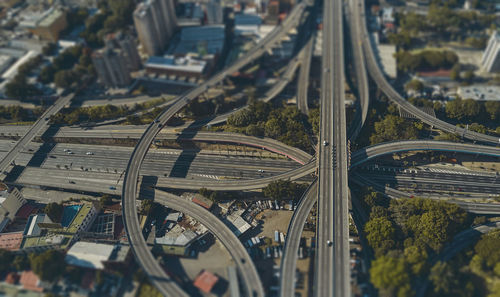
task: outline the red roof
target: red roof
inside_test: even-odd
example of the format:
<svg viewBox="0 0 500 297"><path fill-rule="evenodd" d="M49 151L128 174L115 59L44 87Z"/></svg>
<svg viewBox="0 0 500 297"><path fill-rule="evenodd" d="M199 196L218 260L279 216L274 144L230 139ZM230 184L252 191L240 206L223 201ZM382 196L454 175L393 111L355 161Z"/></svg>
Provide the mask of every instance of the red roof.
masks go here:
<svg viewBox="0 0 500 297"><path fill-rule="evenodd" d="M194 286L198 288L202 291L206 293L210 293L210 292L218 280L218 277L212 273L208 272L209 271L203 270L197 277L194 282Z"/></svg>
<svg viewBox="0 0 500 297"><path fill-rule="evenodd" d="M19 280L19 276L18 274L14 272L9 272L11 273L8 273L5 279L5 282L9 284L16 284Z"/></svg>
<svg viewBox="0 0 500 297"><path fill-rule="evenodd" d="M80 285L82 289L88 290L93 289L94 285L94 271L92 270L87 270L83 276Z"/></svg>
<svg viewBox="0 0 500 297"><path fill-rule="evenodd" d="M204 197L198 194L197 194L192 198L192 202L193 202L207 209L209 209L212 207L213 203L212 201L207 198Z"/></svg>
<svg viewBox="0 0 500 297"><path fill-rule="evenodd" d="M424 77L450 77L451 70L439 69L440 70L432 71L423 71L418 73L419 76Z"/></svg>
<svg viewBox="0 0 500 297"><path fill-rule="evenodd" d="M34 272L30 270L31 271L23 271L20 278L20 283L23 287L24 289L33 291L42 292L43 288L39 286L40 282L40 280L38 277Z"/></svg>
<svg viewBox="0 0 500 297"><path fill-rule="evenodd" d="M24 204L18 211L17 210L16 217L26 219L32 214L35 207L27 203L28 204Z"/></svg>
<svg viewBox="0 0 500 297"><path fill-rule="evenodd" d="M1 233L0 236L0 248L6 250L15 251L19 250L23 237L23 233L21 232L15 232L11 233Z"/></svg>

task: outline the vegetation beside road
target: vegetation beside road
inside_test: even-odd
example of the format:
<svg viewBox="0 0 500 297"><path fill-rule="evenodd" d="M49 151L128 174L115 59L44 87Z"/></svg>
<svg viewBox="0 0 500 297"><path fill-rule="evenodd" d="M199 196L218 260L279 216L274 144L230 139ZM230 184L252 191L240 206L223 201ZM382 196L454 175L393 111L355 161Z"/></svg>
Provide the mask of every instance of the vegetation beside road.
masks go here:
<svg viewBox="0 0 500 297"><path fill-rule="evenodd" d="M40 107L33 109L27 109L20 106L6 106L0 105L0 123L26 122L35 120L43 113L44 109Z"/></svg>
<svg viewBox="0 0 500 297"><path fill-rule="evenodd" d="M443 202L416 198L410 199L393 200L369 189L364 192L363 200L370 211L370 218L364 228L365 233L369 244L375 253L375 259L372 263L370 271L371 282L379 290L380 296L414 296L420 280L426 277L433 270L429 266L429 260L442 251L445 244L449 243L457 233L469 227L472 222L472 217L456 205ZM473 296L465 294L463 287L471 287L472 293L477 292L478 288L470 281L465 281L461 291L453 296ZM453 290L452 285L448 289Z"/></svg>
<svg viewBox="0 0 500 297"><path fill-rule="evenodd" d="M140 104L136 104L131 108L125 105L117 106L109 104L100 106L69 108L64 109L59 113L51 117L51 121L56 124L62 124L71 125L84 122L95 122L122 117L157 106L165 102L166 100L162 98L158 98Z"/></svg>
<svg viewBox="0 0 500 297"><path fill-rule="evenodd" d="M411 12L397 14L396 18L400 29L397 33L390 34L388 38L390 42L404 49L408 49L418 44L419 41L424 40L438 43L442 41L464 41L471 46L477 48L483 48L486 44L487 37L485 34L485 29L496 26L495 14L484 14L473 11L466 11L454 10L443 1L435 1L436 3L429 5L428 15L422 15ZM471 1L475 3L480 1Z"/></svg>
<svg viewBox="0 0 500 297"><path fill-rule="evenodd" d="M274 108L272 104L259 101L248 104L249 107L240 111L229 117L226 125L214 128L219 131L224 131L242 133L248 135L260 137L268 137L276 139L288 145L296 147L309 152L312 150L311 142L309 138L309 134L311 130L311 123L309 123L307 117L302 114L295 106L286 106Z"/></svg>

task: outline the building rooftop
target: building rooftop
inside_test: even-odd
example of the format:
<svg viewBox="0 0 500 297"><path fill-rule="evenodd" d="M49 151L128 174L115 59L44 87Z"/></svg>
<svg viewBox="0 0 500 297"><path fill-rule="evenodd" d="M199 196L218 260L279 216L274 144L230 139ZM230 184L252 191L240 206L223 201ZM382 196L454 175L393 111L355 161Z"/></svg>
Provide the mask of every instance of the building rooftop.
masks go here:
<svg viewBox="0 0 500 297"><path fill-rule="evenodd" d="M225 218L226 223L236 236L240 236L252 227L249 223L244 220L239 213L233 213L229 215Z"/></svg>
<svg viewBox="0 0 500 297"><path fill-rule="evenodd" d="M200 194L195 194L193 198L192 197L192 202L193 202L207 209L210 209L213 205L213 201L212 201L209 199Z"/></svg>
<svg viewBox="0 0 500 297"><path fill-rule="evenodd" d="M205 293L210 293L210 292L217 282L219 278L215 275L212 273L205 270L204 270L197 276L193 284L196 287Z"/></svg>
<svg viewBox="0 0 500 297"><path fill-rule="evenodd" d="M192 58L189 56L176 58L173 56L168 56L162 57L154 56L149 58L145 64L146 67L153 68L168 70L177 71L191 72L196 73L203 73L207 63L205 61Z"/></svg>
<svg viewBox="0 0 500 297"><path fill-rule="evenodd" d="M62 16L63 16L63 11L58 9L55 9L46 15L39 21L38 26L45 27L51 26L53 22Z"/></svg>
<svg viewBox="0 0 500 297"><path fill-rule="evenodd" d="M83 222L83 221L87 216L93 207L94 206L90 203L86 203L81 206L81 207L76 215L70 224L67 229L67 232L74 233L75 233L79 230L78 229Z"/></svg>
<svg viewBox="0 0 500 297"><path fill-rule="evenodd" d="M216 54L221 52L224 45L225 37L225 30L223 25L213 25L209 26L186 27L181 30L179 43L174 48L172 52L173 54L178 55L192 53L199 53L200 55L209 54Z"/></svg>
<svg viewBox="0 0 500 297"><path fill-rule="evenodd" d="M44 290L43 289L40 285L40 280L36 274L32 271L28 271L23 271L21 274L19 282L22 285L24 289L34 291L41 292Z"/></svg>
<svg viewBox="0 0 500 297"><path fill-rule="evenodd" d="M23 233L21 232L14 232L12 233L0 233L0 249L10 250L11 251L15 251L19 250L22 242L23 237Z"/></svg>
<svg viewBox="0 0 500 297"><path fill-rule="evenodd" d="M104 269L104 262L109 260L113 252L115 247L112 245L79 241L76 243L69 249L65 258L65 261L70 265L93 269Z"/></svg>
<svg viewBox="0 0 500 297"><path fill-rule="evenodd" d="M176 225L168 232L162 237L155 238L155 243L161 245L184 246L186 246L199 237L199 234L193 231L189 230L183 230L183 228L178 225Z"/></svg>
<svg viewBox="0 0 500 297"><path fill-rule="evenodd" d="M500 101L500 86L480 85L474 85L470 86L462 86L458 88L457 93L462 99L471 99L479 101Z"/></svg>

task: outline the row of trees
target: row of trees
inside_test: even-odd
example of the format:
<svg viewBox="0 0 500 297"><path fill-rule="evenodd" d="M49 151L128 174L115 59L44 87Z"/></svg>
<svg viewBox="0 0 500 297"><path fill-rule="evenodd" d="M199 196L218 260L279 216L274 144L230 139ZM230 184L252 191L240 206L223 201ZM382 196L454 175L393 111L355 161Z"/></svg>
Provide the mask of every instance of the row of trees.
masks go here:
<svg viewBox="0 0 500 297"><path fill-rule="evenodd" d="M464 210L455 205L431 200L417 199L390 200L378 193L369 190L364 195L364 203L370 207L370 219L366 224L364 229L368 242L375 252L376 258L372 263L370 271L371 281L379 291L381 296L413 296L415 280L428 274L430 270L427 260L432 256L442 251L444 245L456 234L471 223L470 218Z"/></svg>
<svg viewBox="0 0 500 297"><path fill-rule="evenodd" d="M64 254L60 251L56 250L48 250L39 254L33 253L28 255L22 254L15 255L11 252L6 250L0 249L0 275L10 271L18 271L31 270L40 277L41 280L53 282L63 275L65 268Z"/></svg>
<svg viewBox="0 0 500 297"><path fill-rule="evenodd" d="M424 50L417 53L411 53L407 51L400 51L396 53L396 57L399 70L407 72L408 71L420 71L437 70L442 68L449 69L459 61L458 57L453 51L445 50Z"/></svg>
<svg viewBox="0 0 500 297"><path fill-rule="evenodd" d="M34 120L42 114L44 110L43 108L36 108L32 110L29 110L17 105L10 106L6 106L2 105L0 108L0 121L29 121Z"/></svg>
<svg viewBox="0 0 500 297"><path fill-rule="evenodd" d="M311 125L307 120L307 117L302 114L295 106L285 106L278 108L273 108L272 104L259 101L252 103L245 109L228 118L227 125L223 127L224 130L244 133L248 135L256 136L260 137L264 136L276 139L286 144L300 148L307 151L311 151L311 145L308 134L308 130Z"/></svg>
<svg viewBox="0 0 500 297"><path fill-rule="evenodd" d="M25 99L34 96L40 95L41 93L34 85L28 82L28 76L35 68L39 66L42 61L42 57L39 55L33 58L32 58L22 65L20 66L16 75L5 87L5 92L8 97L21 99Z"/></svg>
<svg viewBox="0 0 500 297"><path fill-rule="evenodd" d="M495 16L492 14L482 14L472 11L464 11L452 10L449 6L436 3L429 6L428 14L424 16L412 12L397 14L400 31L389 40L405 48L411 47L412 39L417 38L428 38L438 40L453 40L462 41L466 40L468 44L477 48L485 45L484 40L484 29L495 25ZM475 35L474 39L470 38Z"/></svg>
<svg viewBox="0 0 500 297"><path fill-rule="evenodd" d="M85 107L71 108L65 109L51 118L51 122L58 124L66 124L71 125L83 122L93 122L122 117L144 110L163 103L165 100L161 98L138 104L137 102L132 108L125 105L118 106L109 104L105 105ZM152 115L146 115L146 117L151 118L148 122L155 118L161 110L155 108ZM131 115L129 119L132 124L142 124L142 120L137 117L138 123L134 123L134 119Z"/></svg>
<svg viewBox="0 0 500 297"><path fill-rule="evenodd" d="M262 190L263 195L267 198L275 200L293 200L298 201L301 197L307 188L307 184L303 184L294 182L287 180L277 180L279 181L274 181L270 183L264 188Z"/></svg>

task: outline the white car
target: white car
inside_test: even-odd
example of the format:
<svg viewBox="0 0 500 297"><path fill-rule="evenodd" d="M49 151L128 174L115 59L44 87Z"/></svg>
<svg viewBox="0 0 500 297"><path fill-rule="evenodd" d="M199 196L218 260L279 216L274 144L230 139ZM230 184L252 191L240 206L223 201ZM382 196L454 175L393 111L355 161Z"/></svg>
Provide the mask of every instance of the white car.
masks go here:
<svg viewBox="0 0 500 297"><path fill-rule="evenodd" d="M94 155L94 153L92 152L87 152L86 155Z"/></svg>
<svg viewBox="0 0 500 297"><path fill-rule="evenodd" d="M323 142L323 146L328 146L328 143L325 139Z"/></svg>

